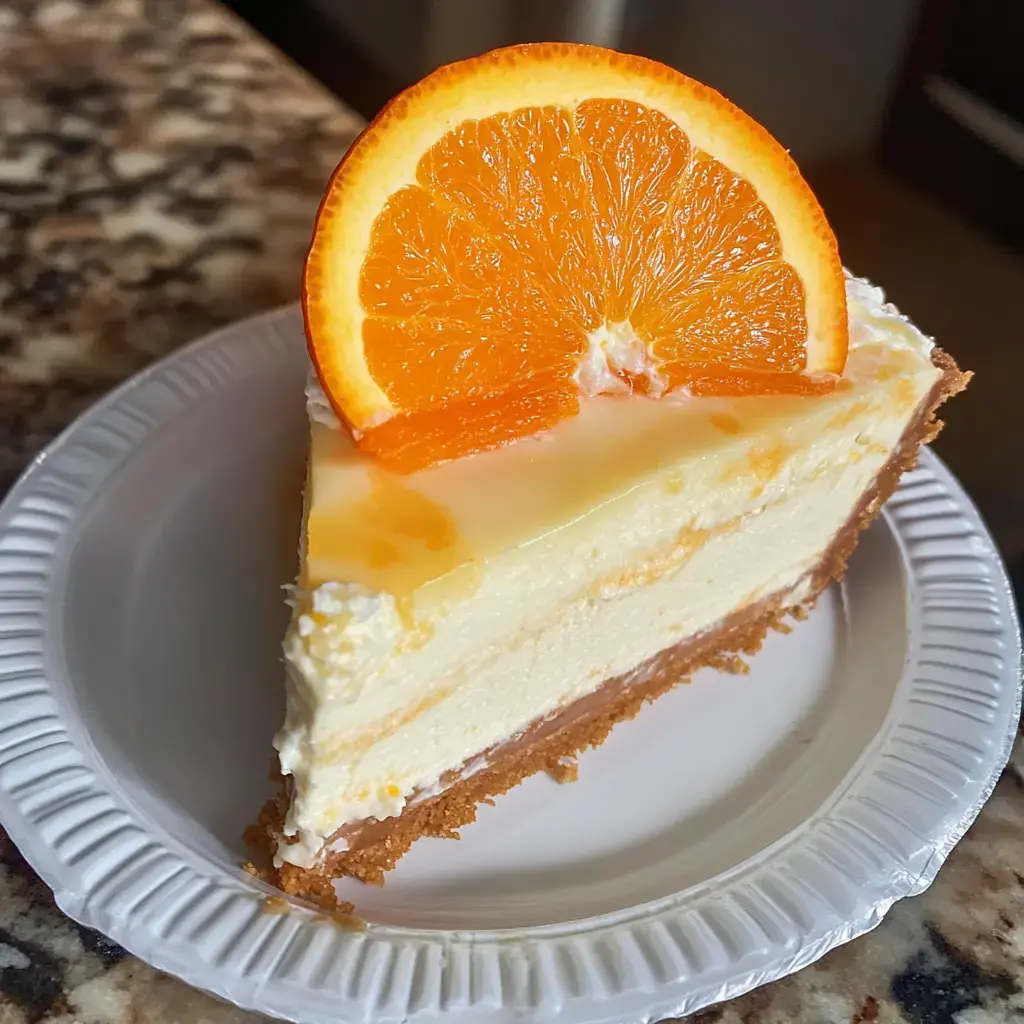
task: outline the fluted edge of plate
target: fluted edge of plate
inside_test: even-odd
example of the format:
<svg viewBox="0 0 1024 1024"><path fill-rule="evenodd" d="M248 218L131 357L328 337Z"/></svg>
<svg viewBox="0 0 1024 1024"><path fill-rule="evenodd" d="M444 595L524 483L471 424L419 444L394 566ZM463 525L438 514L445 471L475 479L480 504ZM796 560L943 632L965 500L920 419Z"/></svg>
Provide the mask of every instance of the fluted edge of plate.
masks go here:
<svg viewBox="0 0 1024 1024"><path fill-rule="evenodd" d="M995 546L974 506L936 456L927 451L883 511L902 551L907 577L911 631L905 672L885 725L830 804L793 833L706 887L591 920L504 932L434 932L377 926L354 932L305 907L278 914L266 904L270 891L244 874L204 864L134 811L96 756L69 696L59 652L59 604L70 525L134 449L167 422L255 367L301 357L301 316L291 307L226 328L151 367L100 402L37 458L0 508L0 819L67 914L106 934L151 964L244 1007L294 1020L387 1022L439 1017L467 1022L549 1018L561 1012L570 1021L642 1022L688 1013L790 973L876 925L895 900L924 890L988 798L1009 755L1020 715L1021 637L1010 587Z"/></svg>

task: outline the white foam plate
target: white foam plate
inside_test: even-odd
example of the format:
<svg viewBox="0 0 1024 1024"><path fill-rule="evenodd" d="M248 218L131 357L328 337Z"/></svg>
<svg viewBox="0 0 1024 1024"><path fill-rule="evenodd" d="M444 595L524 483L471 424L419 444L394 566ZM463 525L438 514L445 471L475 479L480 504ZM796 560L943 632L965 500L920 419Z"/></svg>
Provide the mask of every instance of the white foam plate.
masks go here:
<svg viewBox="0 0 1024 1024"><path fill-rule="evenodd" d="M286 619L280 586L293 576L306 433L302 394L305 359L299 313L291 308L236 325L156 365L93 408L32 465L0 510L0 818L68 915L99 929L153 965L248 1008L302 1021L645 1021L686 1013L789 973L876 924L894 900L923 891L980 808L1008 757L1020 710L1020 634L1005 573L978 513L940 461L927 453L860 544L843 587L833 587L791 635L772 635L745 677L703 673L617 729L604 747L581 757L579 782L563 786L537 776L484 810L459 843L424 839L378 889L349 884L346 891L370 926L356 933L303 906L273 913L263 888L242 872L242 832L268 793L267 766L283 703L279 641Z"/></svg>

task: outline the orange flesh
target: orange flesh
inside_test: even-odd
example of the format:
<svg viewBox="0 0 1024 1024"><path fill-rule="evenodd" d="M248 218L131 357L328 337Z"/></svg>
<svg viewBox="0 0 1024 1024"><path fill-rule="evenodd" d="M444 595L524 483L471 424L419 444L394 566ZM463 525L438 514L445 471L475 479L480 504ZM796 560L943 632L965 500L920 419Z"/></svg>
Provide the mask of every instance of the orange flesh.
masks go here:
<svg viewBox="0 0 1024 1024"><path fill-rule="evenodd" d="M525 108L458 125L422 156L415 183L392 194L376 220L360 277L364 352L369 371L400 414L361 437L360 444L390 467L405 472L511 441L551 426L577 409L574 373L587 349L589 333L604 324L630 324L666 385L700 394L815 393L833 385L804 375L807 331L803 283L783 257L776 222L751 185L690 143L678 125L654 110L623 100L593 99L568 107Z"/></svg>

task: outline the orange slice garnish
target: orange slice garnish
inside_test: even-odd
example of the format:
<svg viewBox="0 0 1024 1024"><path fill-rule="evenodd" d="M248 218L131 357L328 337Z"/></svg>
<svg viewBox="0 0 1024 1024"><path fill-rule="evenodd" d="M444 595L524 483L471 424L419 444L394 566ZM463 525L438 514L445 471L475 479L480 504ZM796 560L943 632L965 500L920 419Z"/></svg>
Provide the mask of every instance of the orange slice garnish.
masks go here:
<svg viewBox="0 0 1024 1024"><path fill-rule="evenodd" d="M359 444L385 464L406 472L514 441L576 413L580 394L632 389L655 395L686 388L693 394L814 393L831 387L846 363L847 333L844 280L835 239L816 200L785 151L768 133L717 93L656 62L579 44L535 44L504 49L440 69L395 99L352 146L327 187L306 266L303 295L310 351L328 398Z"/></svg>

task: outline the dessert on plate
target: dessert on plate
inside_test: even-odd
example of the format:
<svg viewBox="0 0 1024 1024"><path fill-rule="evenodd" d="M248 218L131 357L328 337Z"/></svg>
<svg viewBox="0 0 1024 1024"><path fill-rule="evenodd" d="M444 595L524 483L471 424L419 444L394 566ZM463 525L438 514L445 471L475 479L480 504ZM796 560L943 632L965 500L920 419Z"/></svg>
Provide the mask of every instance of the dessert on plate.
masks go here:
<svg viewBox="0 0 1024 1024"><path fill-rule="evenodd" d="M968 379L868 283L845 276L826 218L787 154L765 131L716 93L655 62L582 45L538 44L506 49L440 69L390 103L350 150L327 187L306 266L303 300L312 370L307 395L311 441L299 572L286 639L287 715L275 742L284 785L255 830L274 863L267 876L283 889L330 905L339 875L378 883L419 836L453 836L488 801L537 771L571 777L575 756L700 666L736 667L785 616L799 614L842 571L857 539L938 427L934 409Z"/></svg>

